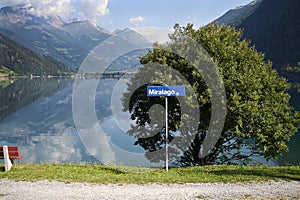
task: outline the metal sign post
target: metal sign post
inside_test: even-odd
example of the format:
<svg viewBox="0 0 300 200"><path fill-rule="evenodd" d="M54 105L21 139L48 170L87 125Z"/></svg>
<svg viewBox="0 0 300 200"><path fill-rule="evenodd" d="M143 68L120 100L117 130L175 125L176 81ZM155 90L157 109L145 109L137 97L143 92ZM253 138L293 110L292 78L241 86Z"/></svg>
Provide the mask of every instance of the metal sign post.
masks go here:
<svg viewBox="0 0 300 200"><path fill-rule="evenodd" d="M166 156L165 166L167 173L168 171L168 128L168 97L174 96L172 97L181 96L185 96L185 86L147 86L147 97L165 97L165 127L166 133L165 131L166 137L165 135L166 145L166 150L165 152Z"/></svg>
<svg viewBox="0 0 300 200"><path fill-rule="evenodd" d="M166 148L165 153L166 159L165 164L166 162L165 166L166 164L165 168L166 166L166 172L168 172L168 98L166 95L165 100L165 130Z"/></svg>

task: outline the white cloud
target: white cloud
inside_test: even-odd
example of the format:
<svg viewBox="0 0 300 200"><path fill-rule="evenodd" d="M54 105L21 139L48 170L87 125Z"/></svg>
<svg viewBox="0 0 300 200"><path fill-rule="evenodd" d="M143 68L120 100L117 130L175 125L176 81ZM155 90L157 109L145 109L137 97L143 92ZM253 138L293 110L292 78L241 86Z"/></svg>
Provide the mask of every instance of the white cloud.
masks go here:
<svg viewBox="0 0 300 200"><path fill-rule="evenodd" d="M129 22L132 24L137 26L138 24L143 22L144 20L145 19L141 16L137 16L139 17L131 18L130 17Z"/></svg>
<svg viewBox="0 0 300 200"><path fill-rule="evenodd" d="M52 16L58 16L65 17L69 16L74 10L74 8L72 5L72 0L3 0L3 4L9 5L24 4L27 8L29 12L30 13L39 16L47 17Z"/></svg>
<svg viewBox="0 0 300 200"><path fill-rule="evenodd" d="M80 7L78 8L82 15L87 19L94 23L98 23L99 17L109 14L109 10L107 7L109 0L1 0L1 4L10 6L18 4L24 4L30 13L39 16L47 17L52 16L68 17L71 13L75 12L75 9L73 3L80 2Z"/></svg>
<svg viewBox="0 0 300 200"><path fill-rule="evenodd" d="M107 8L108 2L108 0L81 0L81 11L85 17L94 23L97 23L99 19L99 17L109 14L109 9Z"/></svg>

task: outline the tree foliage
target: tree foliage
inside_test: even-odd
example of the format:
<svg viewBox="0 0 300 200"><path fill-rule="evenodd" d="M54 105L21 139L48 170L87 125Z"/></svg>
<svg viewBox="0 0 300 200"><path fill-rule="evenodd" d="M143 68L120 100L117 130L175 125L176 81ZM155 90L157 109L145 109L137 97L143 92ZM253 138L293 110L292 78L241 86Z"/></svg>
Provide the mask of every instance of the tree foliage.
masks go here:
<svg viewBox="0 0 300 200"><path fill-rule="evenodd" d="M193 134L193 141L180 157L175 159L174 163L181 165L200 165L224 163L230 164L234 163L247 164L258 156L262 156L268 159L272 159L288 149L286 142L296 133L299 116L289 104L290 96L287 92L289 85L285 79L279 77L276 71L272 69L272 62L264 62L264 54L257 52L254 46L249 46L249 41L241 39L242 32L227 26L221 26L213 24L195 30L191 24L181 28L177 23L174 28L174 33L170 35L171 42L167 44L168 48L175 48L179 51L185 52L189 48L195 48L184 45L174 45L184 37L190 37L204 48L212 58L212 62L216 65L225 86L226 98L226 119L221 135L213 149L204 158L199 156L211 119L211 100L210 91L205 82L202 75L194 69L192 64L183 58L167 50L162 45L154 44L154 48L141 58L141 64L156 64L167 66L178 71L188 80L194 91L199 104L197 106L191 105L191 109L200 111L198 130L186 130L188 134ZM148 111L152 105L157 104L164 106L164 101L160 98L147 98L145 84L136 90L136 85L142 85L145 73L156 73L142 66L140 70L128 85L128 90L124 95L124 101L129 100L129 106L123 108L131 113L131 119L136 122L127 133L137 138L135 145L140 145L148 152L153 152L161 148L165 143L164 137L165 127L161 128L156 134L150 133L140 128L149 125L152 119ZM179 110L180 105L177 98L171 98L169 111L170 141L174 138L178 129L181 114ZM163 155L149 158L154 162L158 162L164 159ZM206 58L199 52L195 56L198 63ZM173 145L171 155L176 153L176 149L180 145ZM169 77L162 74L157 74L158 79ZM174 76L169 79L176 79Z"/></svg>

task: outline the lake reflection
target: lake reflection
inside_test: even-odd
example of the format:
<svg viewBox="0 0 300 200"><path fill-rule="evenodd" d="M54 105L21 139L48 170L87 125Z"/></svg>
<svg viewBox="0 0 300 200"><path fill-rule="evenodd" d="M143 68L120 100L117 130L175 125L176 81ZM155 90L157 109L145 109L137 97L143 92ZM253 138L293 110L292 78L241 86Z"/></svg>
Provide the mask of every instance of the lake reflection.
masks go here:
<svg viewBox="0 0 300 200"><path fill-rule="evenodd" d="M119 80L115 79L101 79L95 92L95 96L90 98L90 101L94 101L95 113L97 118L97 122L91 126L92 128L88 130L77 130L74 122L72 106L72 99L74 80L69 78L63 79L59 78L46 79L21 79L10 81L0 82L0 145L18 145L21 153L25 155L19 162L26 163L108 163L125 165L146 166L163 166L164 162L152 163L145 157L145 151L142 147L135 145L136 139L126 133L125 127L130 127L130 124L126 123L120 124L122 120L116 122L116 116L112 116L112 95L112 91L115 85ZM291 151L279 159L279 164L299 164L299 156L297 148L299 148L299 132L289 144ZM129 118L129 113L122 113L121 118L128 122L127 115ZM89 81L100 81L98 80L80 80L79 84L85 84ZM100 126L103 130L103 134L98 134L97 130ZM80 102L82 106L91 102ZM86 115L86 120L90 117ZM122 110L119 106L117 109Z"/></svg>
<svg viewBox="0 0 300 200"><path fill-rule="evenodd" d="M85 144L75 128L72 111L72 105L73 79L62 79L55 78L51 79L18 79L0 88L1 109L0 128L0 145L18 145L21 153L25 155L20 162L29 163L78 163L101 162L97 156L111 157L114 164L154 166L143 156L143 148L134 145L135 140L120 129L112 118L111 103L111 89L118 80L110 79L105 79L101 80L96 92L95 103L95 109L99 123L105 132L105 141L93 141L98 149L90 149ZM126 157L127 154L136 155L134 163L131 157ZM109 148L104 148L105 145L109 145Z"/></svg>

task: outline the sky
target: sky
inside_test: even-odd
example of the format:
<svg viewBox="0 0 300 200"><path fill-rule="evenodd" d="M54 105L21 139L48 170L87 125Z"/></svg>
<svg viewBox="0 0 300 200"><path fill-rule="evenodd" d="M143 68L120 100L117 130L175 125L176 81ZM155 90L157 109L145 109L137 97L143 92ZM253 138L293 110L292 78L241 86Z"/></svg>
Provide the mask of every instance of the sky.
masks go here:
<svg viewBox="0 0 300 200"><path fill-rule="evenodd" d="M229 10L238 6L245 5L254 0L0 0L0 7L17 4L25 4L30 12L39 16L59 16L66 20L72 18L88 19L92 22L108 30L112 31L116 29L132 28L155 27L168 29L172 29L175 23L178 23L183 26L189 23L193 23L195 27L203 26L219 17Z"/></svg>

